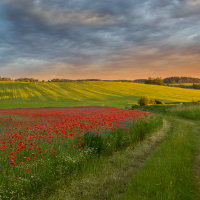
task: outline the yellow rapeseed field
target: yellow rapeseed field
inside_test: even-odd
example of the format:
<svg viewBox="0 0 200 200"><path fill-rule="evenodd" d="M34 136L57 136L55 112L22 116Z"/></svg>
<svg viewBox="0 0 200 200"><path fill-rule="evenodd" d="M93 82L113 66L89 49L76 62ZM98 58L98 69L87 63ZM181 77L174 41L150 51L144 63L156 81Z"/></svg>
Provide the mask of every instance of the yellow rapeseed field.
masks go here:
<svg viewBox="0 0 200 200"><path fill-rule="evenodd" d="M32 83L10 82L0 82L0 108L22 107L26 107L61 106L78 106L89 105L110 106L123 107L129 104L136 103L140 97L146 94L149 95L150 98L159 100L163 102L191 102L193 98L196 101L200 100L200 90L178 88L176 87L172 87L153 85L144 84L128 82L115 82L93 81L88 81L82 82L79 81L75 82L37 82L36 84Z"/></svg>

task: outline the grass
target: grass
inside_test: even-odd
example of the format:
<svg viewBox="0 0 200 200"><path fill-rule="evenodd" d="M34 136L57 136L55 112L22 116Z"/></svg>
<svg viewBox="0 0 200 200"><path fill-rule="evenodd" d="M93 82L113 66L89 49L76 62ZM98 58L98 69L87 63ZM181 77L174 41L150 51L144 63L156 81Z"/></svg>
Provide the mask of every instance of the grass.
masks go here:
<svg viewBox="0 0 200 200"><path fill-rule="evenodd" d="M191 199L197 199L197 187L194 181L194 172L193 165L195 160L197 148L199 137L198 133L199 129L195 129L191 124L186 124L177 120L171 120L171 123L173 123L173 129L166 141L158 151L145 164L141 171L137 175L133 177L132 181L122 199L139 199L143 200L150 199L177 199L175 200L182 199L188 200Z"/></svg>
<svg viewBox="0 0 200 200"><path fill-rule="evenodd" d="M146 111L163 114L168 116L181 117L186 119L195 120L200 120L200 103L194 102L188 102L188 103L169 105L156 105L142 106L136 107L132 106L132 109L143 110L141 111Z"/></svg>
<svg viewBox="0 0 200 200"><path fill-rule="evenodd" d="M191 90L179 88L162 86L145 84L136 83L118 82L88 81L89 82L44 82L46 83L39 82L35 84L33 83L5 82L0 82L0 108L4 108L47 107L59 107L84 106L110 106L119 107L123 108L129 105L138 101L140 97L146 94L151 98L166 102L190 102L192 99L199 100L200 92L199 90Z"/></svg>
<svg viewBox="0 0 200 200"><path fill-rule="evenodd" d="M193 86L193 83L177 83L175 84L169 84L172 85L182 85L189 86ZM198 84L200 83L196 83L194 84Z"/></svg>

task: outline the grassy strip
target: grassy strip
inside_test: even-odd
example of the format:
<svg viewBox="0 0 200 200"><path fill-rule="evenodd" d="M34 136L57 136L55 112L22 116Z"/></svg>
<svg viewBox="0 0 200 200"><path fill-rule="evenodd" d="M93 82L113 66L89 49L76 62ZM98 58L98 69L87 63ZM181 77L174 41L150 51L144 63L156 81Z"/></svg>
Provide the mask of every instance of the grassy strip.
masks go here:
<svg viewBox="0 0 200 200"><path fill-rule="evenodd" d="M177 105L154 105L144 106L134 107L133 105L132 109L147 111L163 114L166 116L172 116L179 117L187 119L196 120L200 120L200 103L194 102L188 102L190 103L185 103Z"/></svg>
<svg viewBox="0 0 200 200"><path fill-rule="evenodd" d="M199 192L197 194L197 199L200 199L200 139L199 137L198 153L196 157L194 165L195 177L195 182L197 183L197 187Z"/></svg>
<svg viewBox="0 0 200 200"><path fill-rule="evenodd" d="M194 172L193 165L196 155L199 136L198 136L196 127L184 123L174 119L170 120L173 125L173 130L170 135L170 136L163 145L145 164L141 171L137 175L133 177L132 182L129 187L127 191L121 199L143 199L141 200L150 199L188 199L197 199L197 188L194 179Z"/></svg>
<svg viewBox="0 0 200 200"><path fill-rule="evenodd" d="M124 132L124 130L120 129L111 132L107 134L106 138L104 138L103 143L100 150L98 148L94 149L93 145L100 145L99 141L102 141L101 136L90 134L91 138L90 138L89 142L86 142L86 146L84 147L85 151L91 155L87 159L76 161L75 156L72 160L73 162L63 163L68 165L63 165L57 166L55 173L59 173L57 183L55 178L54 183L46 184L46 186L42 187L43 191L42 193L32 193L31 198L29 195L27 199L46 199L51 194L56 192L56 188L61 188L61 184L67 186L71 185L73 181L78 179L82 176L91 172L95 167L97 163L103 163L103 160L107 158L115 152L124 149L129 145L133 146L150 135L162 126L162 118L155 116L151 116L135 123L129 128L129 132ZM62 155L63 162L66 160ZM25 199L27 198L22 198Z"/></svg>
<svg viewBox="0 0 200 200"><path fill-rule="evenodd" d="M188 119L195 120L200 120L200 104L198 103L190 103L192 104L187 104L179 105L175 107L169 108L167 111L171 113L174 116L176 116Z"/></svg>

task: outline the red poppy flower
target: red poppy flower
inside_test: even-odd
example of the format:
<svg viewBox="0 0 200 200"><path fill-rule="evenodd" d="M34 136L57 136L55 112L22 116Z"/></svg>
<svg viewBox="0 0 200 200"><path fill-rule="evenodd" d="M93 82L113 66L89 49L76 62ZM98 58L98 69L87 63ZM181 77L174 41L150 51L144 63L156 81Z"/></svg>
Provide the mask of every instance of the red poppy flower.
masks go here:
<svg viewBox="0 0 200 200"><path fill-rule="evenodd" d="M11 163L14 167L16 164L15 162L11 162Z"/></svg>

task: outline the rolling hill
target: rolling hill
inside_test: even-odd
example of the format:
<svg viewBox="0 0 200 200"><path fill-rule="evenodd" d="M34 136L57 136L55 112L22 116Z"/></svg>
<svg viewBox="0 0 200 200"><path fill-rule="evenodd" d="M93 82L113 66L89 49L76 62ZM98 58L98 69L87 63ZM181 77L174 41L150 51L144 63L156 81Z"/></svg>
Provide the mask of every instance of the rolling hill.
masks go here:
<svg viewBox="0 0 200 200"><path fill-rule="evenodd" d="M200 100L200 90L185 89L172 87L153 85L144 84L128 82L112 82L96 81L74 82L37 82L36 84L32 83L12 82L6 82L0 81L0 108L7 108L40 107L59 107L82 106L104 106L111 106L120 107L124 108L127 104L136 103L141 96L145 94L148 94L150 98L156 99L161 101L168 102L189 102L193 99Z"/></svg>

